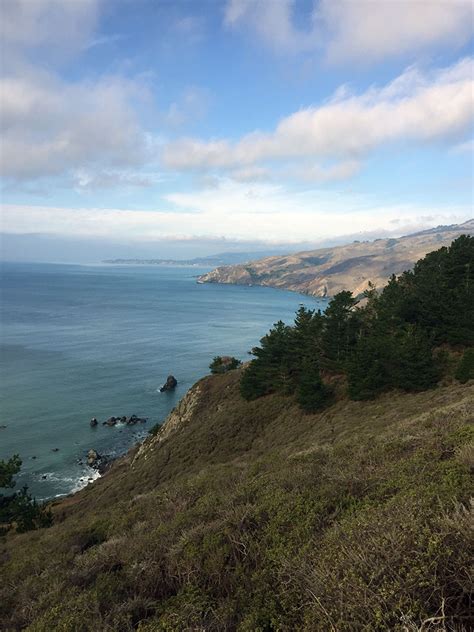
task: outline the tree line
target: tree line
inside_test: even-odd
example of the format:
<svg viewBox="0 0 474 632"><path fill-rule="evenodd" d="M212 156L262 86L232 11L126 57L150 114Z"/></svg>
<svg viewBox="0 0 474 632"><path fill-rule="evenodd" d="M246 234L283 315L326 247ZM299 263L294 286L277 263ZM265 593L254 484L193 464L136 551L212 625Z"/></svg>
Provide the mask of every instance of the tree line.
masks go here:
<svg viewBox="0 0 474 632"><path fill-rule="evenodd" d="M430 253L416 263L412 271L406 271L397 278L394 274L381 292L371 285L359 300L350 291L343 291L334 296L324 313L301 306L291 327L280 321L260 340L260 346L252 349L253 359L242 375L240 387L243 398L250 400L271 393L295 394L300 405L306 412L314 412L326 406L333 397L332 376L345 375L349 397L356 400L370 399L387 390L422 391L436 386L443 372L447 347L465 351L455 374L462 383L474 377L474 245L474 238L463 234L449 246Z"/></svg>

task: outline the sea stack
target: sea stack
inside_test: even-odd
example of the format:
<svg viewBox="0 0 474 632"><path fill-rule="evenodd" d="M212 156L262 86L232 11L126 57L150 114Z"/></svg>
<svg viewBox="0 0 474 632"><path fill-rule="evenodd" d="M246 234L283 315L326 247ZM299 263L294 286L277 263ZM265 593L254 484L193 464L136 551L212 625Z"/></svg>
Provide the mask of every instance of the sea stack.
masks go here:
<svg viewBox="0 0 474 632"><path fill-rule="evenodd" d="M176 379L173 375L169 375L167 378L166 383L160 388L160 392L173 391L176 387L178 383Z"/></svg>

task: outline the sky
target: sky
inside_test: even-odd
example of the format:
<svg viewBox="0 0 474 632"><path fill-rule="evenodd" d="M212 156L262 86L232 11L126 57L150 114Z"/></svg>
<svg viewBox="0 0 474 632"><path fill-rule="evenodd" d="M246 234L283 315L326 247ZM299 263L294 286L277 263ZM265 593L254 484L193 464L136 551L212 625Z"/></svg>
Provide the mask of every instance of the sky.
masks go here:
<svg viewBox="0 0 474 632"><path fill-rule="evenodd" d="M352 239L405 234L433 226L463 222L473 216L473 4L471 0L175 0L6 0L0 2L1 70L0 106L1 242L3 259L54 261L99 260L103 257L191 257L226 251L293 249Z"/></svg>

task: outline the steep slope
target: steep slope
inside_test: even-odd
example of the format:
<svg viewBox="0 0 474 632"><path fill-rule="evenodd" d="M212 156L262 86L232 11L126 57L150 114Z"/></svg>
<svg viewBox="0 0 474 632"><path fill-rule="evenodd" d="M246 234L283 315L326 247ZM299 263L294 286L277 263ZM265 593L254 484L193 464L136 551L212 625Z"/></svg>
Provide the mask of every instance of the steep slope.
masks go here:
<svg viewBox="0 0 474 632"><path fill-rule="evenodd" d="M269 257L243 264L219 267L212 271L199 277L198 282L205 283L219 283L267 286L290 290L314 296L333 296L342 290L349 290L358 295L367 289L369 281L382 288L391 274L400 274L404 271L413 267L414 263L430 251L449 245L455 238L462 234L474 234L474 220L470 220L464 224L440 227L397 239L379 239L372 242L355 242L344 246L308 251L286 256Z"/></svg>
<svg viewBox="0 0 474 632"><path fill-rule="evenodd" d="M115 464L110 472L81 492L54 505L55 525L51 528L9 537L1 546L0 629L33 631L160 630L251 631L262 630L399 630L436 629L468 630L471 583L469 552L472 544L468 503L472 492L474 396L474 382L463 386L449 380L433 391L409 395L393 392L368 403L341 399L322 413L304 416L291 397L271 395L249 403L242 400L237 386L241 371L202 379L188 393L159 432Z"/></svg>

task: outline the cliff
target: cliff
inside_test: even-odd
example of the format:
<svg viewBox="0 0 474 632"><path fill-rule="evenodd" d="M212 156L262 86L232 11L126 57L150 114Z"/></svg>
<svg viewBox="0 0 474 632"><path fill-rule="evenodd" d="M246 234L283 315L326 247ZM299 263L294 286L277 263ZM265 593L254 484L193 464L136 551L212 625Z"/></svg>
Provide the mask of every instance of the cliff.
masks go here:
<svg viewBox="0 0 474 632"><path fill-rule="evenodd" d="M390 393L370 402L354 402L341 397L323 413L304 415L291 397L270 395L251 402L242 401L238 387L241 370L200 380L173 411L159 432L113 465L109 473L79 493L54 505L55 524L50 528L10 536L0 544L0 629L8 630L55 631L138 630L142 632L196 630L210 631L299 630L429 630L432 622L458 631L470 629L469 564L473 454L474 384L461 385L448 378L435 390L414 394Z"/></svg>
<svg viewBox="0 0 474 632"><path fill-rule="evenodd" d="M303 252L286 256L269 257L237 265L223 266L199 277L198 283L217 283L266 286L288 290L319 297L333 296L342 290L350 290L357 296L367 288L369 281L382 288L392 274L400 275L403 271L412 268L415 262L431 251L450 244L455 238L462 234L474 234L474 219L463 224L442 227L395 239L380 239L370 242L355 242L343 246Z"/></svg>

